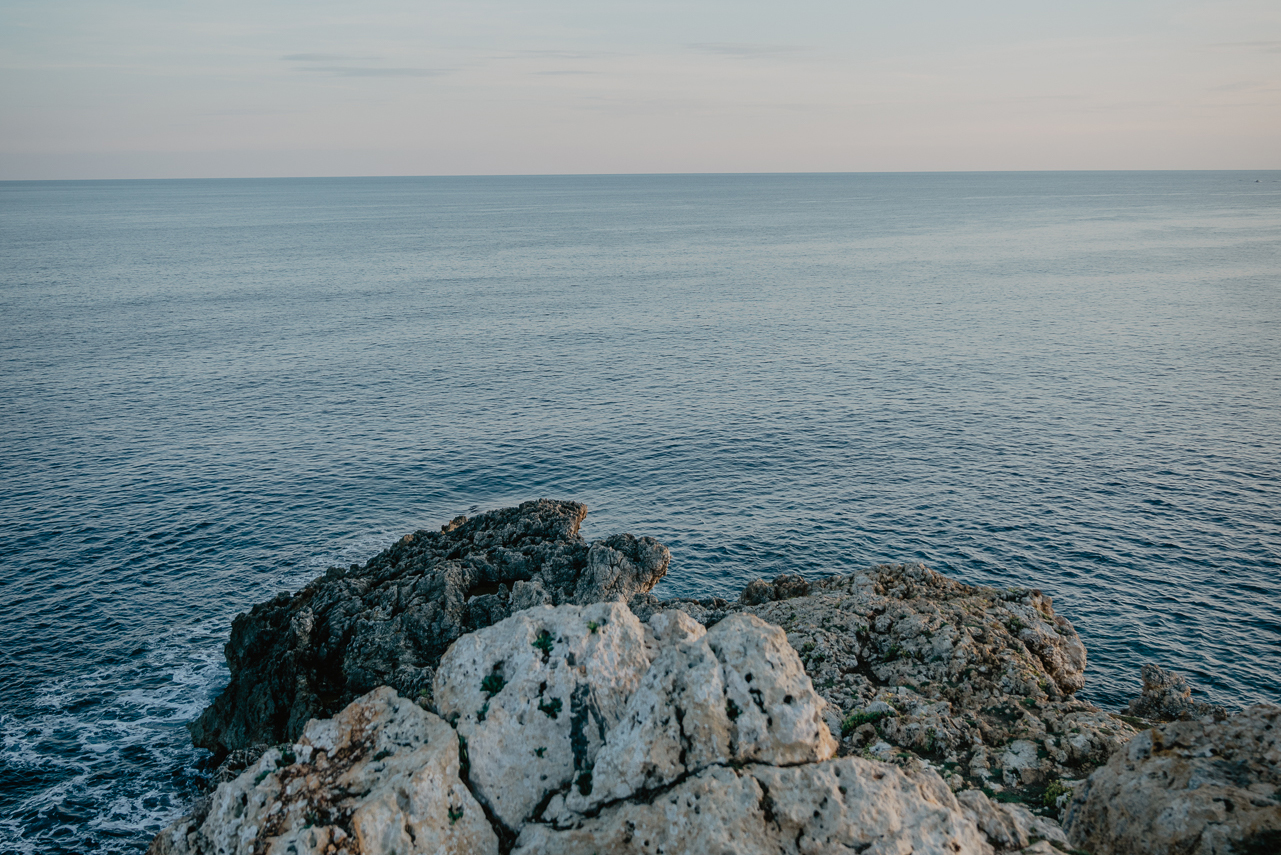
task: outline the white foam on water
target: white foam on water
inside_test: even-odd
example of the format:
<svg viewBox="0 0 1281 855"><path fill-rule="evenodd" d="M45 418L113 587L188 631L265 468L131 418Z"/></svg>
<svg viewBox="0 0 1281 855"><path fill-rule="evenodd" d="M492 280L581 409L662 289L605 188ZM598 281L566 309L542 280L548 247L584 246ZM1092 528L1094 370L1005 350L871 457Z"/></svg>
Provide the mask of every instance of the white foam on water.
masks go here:
<svg viewBox="0 0 1281 855"><path fill-rule="evenodd" d="M197 764L208 753L192 747L185 724L199 715L229 678L222 651L234 614L283 590L297 590L332 564L343 566L365 560L395 540L396 532L379 531L353 538L326 555L309 558L249 592L238 608L191 625L176 627L157 637L138 658L122 664L49 680L38 688L25 715L0 714L0 765L10 770L50 776L56 780L13 804L11 816L0 818L0 853L97 852L112 855L143 852L154 834L185 812L203 777Z"/></svg>

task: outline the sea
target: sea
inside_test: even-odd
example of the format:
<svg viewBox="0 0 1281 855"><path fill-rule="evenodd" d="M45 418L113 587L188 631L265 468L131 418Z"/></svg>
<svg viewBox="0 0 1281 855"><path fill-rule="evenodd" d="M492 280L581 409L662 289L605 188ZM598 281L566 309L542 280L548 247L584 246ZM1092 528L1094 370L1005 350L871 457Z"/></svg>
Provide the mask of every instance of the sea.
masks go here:
<svg viewBox="0 0 1281 855"><path fill-rule="evenodd" d="M542 496L586 503L588 540L623 531L659 538L673 555L660 595L733 597L748 580L792 571L814 578L885 562L920 562L966 583L1042 588L1078 629L1090 653L1084 699L1116 711L1139 692L1139 666L1150 661L1185 674L1201 699L1234 707L1281 698L1281 171L462 177L0 183L0 853L138 853L208 785L208 771L184 728L228 681L222 650L234 615L337 566L365 560L407 532Z"/></svg>

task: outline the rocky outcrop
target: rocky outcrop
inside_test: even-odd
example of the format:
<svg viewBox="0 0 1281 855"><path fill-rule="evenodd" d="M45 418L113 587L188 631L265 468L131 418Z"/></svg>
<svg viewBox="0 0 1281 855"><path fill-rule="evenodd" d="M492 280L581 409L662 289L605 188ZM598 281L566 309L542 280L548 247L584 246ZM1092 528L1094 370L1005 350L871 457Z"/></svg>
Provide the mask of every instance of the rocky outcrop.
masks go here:
<svg viewBox="0 0 1281 855"><path fill-rule="evenodd" d="M231 673L230 684L190 727L194 744L212 750L217 761L237 749L254 758L257 746L298 739L308 719L332 715L358 696L384 684L413 699L430 689L439 658L458 637L503 619L516 610L539 604L586 603L609 599L625 600L649 590L667 571L669 552L654 539L621 534L588 545L577 533L587 508L578 503L541 500L468 518L459 517L439 530L412 533L362 566L334 568L292 596L284 594L235 618L225 653Z"/></svg>
<svg viewBox="0 0 1281 855"><path fill-rule="evenodd" d="M1256 705L1218 722L1212 715L1200 720L1171 722L1137 735L1084 783L1070 806L1064 825L1073 844L1096 855L1229 855L1258 855L1281 852L1281 707Z"/></svg>
<svg viewBox="0 0 1281 855"><path fill-rule="evenodd" d="M232 683L192 727L194 741L224 757L218 792L201 809L157 838L155 852L755 852L1049 852L1069 845L1055 818L1071 806L1072 841L1090 852L1277 852L1275 713L1259 712L1229 731L1224 709L1194 702L1182 677L1145 665L1143 696L1119 716L1075 699L1084 682L1086 651L1073 627L1039 590L965 585L917 565L884 565L815 581L792 575L750 582L737 600L658 600L648 592L668 568L668 552L656 540L619 535L587 545L577 532L586 510L576 503L539 501L410 535L364 565L329 572L292 597L283 595L237 618L227 647ZM1139 848L1134 841L1159 829L1168 848ZM1128 743L1141 728L1182 718ZM292 751L265 747L297 739Z"/></svg>
<svg viewBox="0 0 1281 855"><path fill-rule="evenodd" d="M1142 688L1140 697L1131 701L1126 709L1129 715L1159 722L1190 719L1211 716L1221 719L1226 717L1228 711L1223 707L1195 701L1191 697L1191 689L1184 678L1179 674L1165 670L1154 664L1144 664L1141 669Z"/></svg>
<svg viewBox="0 0 1281 855"><path fill-rule="evenodd" d="M154 855L267 852L324 853L510 852L519 853L802 853L837 852L990 855L993 851L1035 851L1031 818L983 801L965 807L936 773L922 766L904 768L859 757L832 758L836 745L822 717L824 706L781 629L749 614L731 615L708 629L678 611L657 613L644 626L626 606L615 603L532 608L458 640L442 659L435 676L436 717L383 688L357 700L333 720L311 722L289 755L273 749L235 780L220 786L203 812L167 828L151 847ZM979 822L1006 836L995 850Z"/></svg>
<svg viewBox="0 0 1281 855"><path fill-rule="evenodd" d="M148 855L259 855L266 852L317 855L324 853L499 853L499 841L482 808L460 778L459 740L452 727L385 686L363 697L331 719L310 721L298 743L285 750L271 748L235 780L222 784L194 815L177 821L154 839Z"/></svg>
<svg viewBox="0 0 1281 855"><path fill-rule="evenodd" d="M1084 684L1086 649L1068 619L1055 614L1049 597L1034 589L971 586L947 578L920 565L882 565L852 574L808 582L795 575L751 582L736 603L719 600L656 600L651 596L638 596L631 605L643 616L657 609L679 608L709 625L735 614L750 613L783 627L818 692L827 701L826 722L841 739L840 752L905 764L924 763L940 772L952 789L982 788L1039 809L1054 808L1065 789L1100 765L1137 730L1133 724L1072 697Z"/></svg>

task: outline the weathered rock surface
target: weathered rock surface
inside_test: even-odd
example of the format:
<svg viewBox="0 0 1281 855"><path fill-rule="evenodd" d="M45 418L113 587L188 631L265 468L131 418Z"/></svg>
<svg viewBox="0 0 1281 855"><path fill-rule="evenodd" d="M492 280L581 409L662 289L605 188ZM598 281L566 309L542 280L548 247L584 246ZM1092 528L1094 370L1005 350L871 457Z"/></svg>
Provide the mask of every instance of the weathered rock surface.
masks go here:
<svg viewBox="0 0 1281 855"><path fill-rule="evenodd" d="M1197 721L1175 721L1137 735L1079 788L1063 824L1073 844L1096 855L1229 855L1258 855L1281 852L1281 706L1253 706L1219 722L1212 715Z"/></svg>
<svg viewBox="0 0 1281 855"><path fill-rule="evenodd" d="M459 777L459 741L450 725L387 688L380 688L347 707L336 718L309 722L300 741L286 754L272 748L235 780L222 784L196 815L177 821L155 838L148 855L284 855L314 855L344 853L498 853L499 840L480 806Z"/></svg>
<svg viewBox="0 0 1281 855"><path fill-rule="evenodd" d="M468 747L471 786L499 820L515 830L553 793L566 788L583 776L590 782L593 761L609 730L622 718L625 705L651 664L642 625L621 603L602 603L589 606L538 607L521 612L497 624L459 639L446 654L436 675L435 700L439 712L455 726Z"/></svg>
<svg viewBox="0 0 1281 855"><path fill-rule="evenodd" d="M907 772L886 764L854 758L785 767L753 764L741 767L712 766L645 801L625 801L609 806L596 815L567 825L527 824L518 839L514 855L590 855L594 853L666 853L672 855L777 855L836 853L947 855L977 855L992 851L971 819L959 807L955 798L935 774Z"/></svg>
<svg viewBox="0 0 1281 855"><path fill-rule="evenodd" d="M920 565L882 565L852 574L808 582L795 575L751 582L736 603L719 600L657 600L651 595L636 596L631 605L642 618L657 610L679 608L708 625L746 611L783 627L818 692L828 703L826 719L831 731L841 734L841 752L903 763L925 762L939 770L954 790L981 787L1015 796L1040 809L1048 786L1081 778L1100 765L1137 730L1131 723L1072 698L1084 684L1085 648L1068 619L1055 615L1050 598L1035 589L977 587L951 580Z"/></svg>
<svg viewBox="0 0 1281 855"><path fill-rule="evenodd" d="M649 589L667 572L668 550L651 538L616 535L588 545L577 533L587 508L577 503L540 500L466 519L461 516L438 531L417 531L361 566L334 568L293 596L283 594L236 618L225 652L231 675L230 684L190 727L194 744L212 750L219 760L230 751L297 739L308 719L334 714L359 695L385 684L414 699L431 687L438 659L456 638L532 605L624 600Z"/></svg>
<svg viewBox="0 0 1281 855"><path fill-rule="evenodd" d="M1140 696L1129 703L1127 711L1129 715L1155 721L1164 722L1214 716L1221 719L1227 716L1226 708L1192 700L1190 687L1181 675L1165 670L1154 664L1144 664L1141 669L1142 690Z"/></svg>
<svg viewBox="0 0 1281 855"><path fill-rule="evenodd" d="M681 612L659 613L644 627L623 603L531 608L458 640L441 660L434 681L442 719L383 688L356 701L333 720L311 721L289 759L274 748L234 781L219 786L206 810L165 830L153 844L152 853L339 853L605 852L918 853L991 855L993 846L937 773L921 766L904 769L860 757L831 758L837 745L823 720L823 703L781 629L749 614L733 615L706 629ZM1030 839L1014 833L1005 852Z"/></svg>
<svg viewBox="0 0 1281 855"><path fill-rule="evenodd" d="M1052 820L1032 814L1026 807L1018 804L995 802L989 799L981 790L970 789L957 793L957 799L965 813L973 819L992 845L1002 850L1020 850L1033 844L1039 840L1050 841L1062 848L1068 847L1068 838L1060 826Z"/></svg>
<svg viewBox="0 0 1281 855"><path fill-rule="evenodd" d="M458 640L441 661L435 688L436 705L469 747L471 786L497 819L514 832L544 809L559 821L597 809L601 804L667 785L712 764L759 762L778 764L813 762L831 757L836 747L821 716L822 703L781 630L747 614L731 617L709 631L678 613L657 616L658 632L648 632L621 602L591 605L533 608Z"/></svg>

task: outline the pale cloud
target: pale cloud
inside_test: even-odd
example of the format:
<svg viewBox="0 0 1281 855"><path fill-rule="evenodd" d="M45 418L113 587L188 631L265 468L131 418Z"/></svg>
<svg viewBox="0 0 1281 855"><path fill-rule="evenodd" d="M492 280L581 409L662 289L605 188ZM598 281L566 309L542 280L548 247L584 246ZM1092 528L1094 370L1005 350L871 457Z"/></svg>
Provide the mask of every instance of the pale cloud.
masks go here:
<svg viewBox="0 0 1281 855"><path fill-rule="evenodd" d="M1244 41L1242 42L1223 42L1213 44L1211 47L1255 51L1259 51L1269 53L1281 53L1281 41Z"/></svg>
<svg viewBox="0 0 1281 855"><path fill-rule="evenodd" d="M364 78L431 77L441 76L451 72L447 69L441 69L406 67L331 66L307 66L300 70L311 72L322 73L340 77Z"/></svg>
<svg viewBox="0 0 1281 855"><path fill-rule="evenodd" d="M353 57L340 54L312 53L299 53L288 55L281 58L285 61L294 62L343 62L361 59L369 59L369 57Z"/></svg>
<svg viewBox="0 0 1281 855"><path fill-rule="evenodd" d="M692 43L687 46L697 52L718 55L732 56L742 58L773 57L799 53L807 49L801 46L792 45L726 42L713 42L709 43Z"/></svg>

